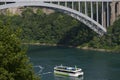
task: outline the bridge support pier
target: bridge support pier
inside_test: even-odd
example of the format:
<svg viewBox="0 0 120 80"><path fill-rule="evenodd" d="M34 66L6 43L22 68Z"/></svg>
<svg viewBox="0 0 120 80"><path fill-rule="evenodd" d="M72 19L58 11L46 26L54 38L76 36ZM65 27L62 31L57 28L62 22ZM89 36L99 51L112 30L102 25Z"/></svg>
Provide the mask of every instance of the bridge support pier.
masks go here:
<svg viewBox="0 0 120 80"><path fill-rule="evenodd" d="M99 24L99 20L98 17L99 19L98 15L99 17L98 10L98 2L96 2L96 20Z"/></svg>
<svg viewBox="0 0 120 80"><path fill-rule="evenodd" d="M81 11L81 2L78 2L78 6L79 8L78 9L80 13Z"/></svg>
<svg viewBox="0 0 120 80"><path fill-rule="evenodd" d="M74 9L74 2L72 0L72 9Z"/></svg>
<svg viewBox="0 0 120 80"><path fill-rule="evenodd" d="M110 13L109 2L107 2L107 27L111 26L110 25Z"/></svg>
<svg viewBox="0 0 120 80"><path fill-rule="evenodd" d="M104 3L102 1L102 27L103 25L106 29L106 13Z"/></svg>
<svg viewBox="0 0 120 80"><path fill-rule="evenodd" d="M103 25L106 29L106 21L107 23L106 16L106 12L104 8L103 15Z"/></svg>
<svg viewBox="0 0 120 80"><path fill-rule="evenodd" d="M91 17L93 20L93 2L91 0Z"/></svg>
<svg viewBox="0 0 120 80"><path fill-rule="evenodd" d="M86 0L85 3L85 15L88 15L87 4Z"/></svg>

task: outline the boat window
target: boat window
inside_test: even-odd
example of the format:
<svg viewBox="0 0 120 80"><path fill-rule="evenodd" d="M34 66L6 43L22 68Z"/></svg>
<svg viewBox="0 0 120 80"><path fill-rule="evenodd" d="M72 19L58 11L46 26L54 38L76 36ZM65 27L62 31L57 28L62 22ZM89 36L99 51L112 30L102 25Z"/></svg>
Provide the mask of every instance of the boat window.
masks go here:
<svg viewBox="0 0 120 80"><path fill-rule="evenodd" d="M65 71L59 70L55 70L61 72L71 73L75 74L75 72Z"/></svg>

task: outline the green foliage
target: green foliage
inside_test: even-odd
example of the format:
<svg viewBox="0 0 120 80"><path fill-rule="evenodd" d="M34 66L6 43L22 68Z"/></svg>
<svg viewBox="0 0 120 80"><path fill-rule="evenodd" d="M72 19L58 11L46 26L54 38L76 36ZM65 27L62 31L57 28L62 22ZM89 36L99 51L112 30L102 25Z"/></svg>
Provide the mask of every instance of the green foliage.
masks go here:
<svg viewBox="0 0 120 80"><path fill-rule="evenodd" d="M37 9L37 10L35 13L32 8L25 8L21 16L17 15L12 16L0 15L1 19L2 20L4 25L9 25L13 26L14 29L18 28L19 25L22 30L22 34L21 37L22 41L26 43L33 42L46 43L53 44L57 44L68 45L75 46L75 47L79 46L86 47L84 46L95 48L100 48L105 49L116 50L118 51L120 47L120 19L113 24L113 26L111 26L107 29L108 31L106 35L102 36L102 37L98 35L86 26L75 19L65 14L64 14L57 12L47 15L40 9ZM96 16L96 12L94 12L94 16L95 14ZM71 4L70 2L68 5L70 8L69 4ZM93 6L97 6L95 5L93 4ZM82 6L83 8L85 7L83 6ZM96 18L95 16L93 17ZM83 5L82 3L81 5ZM99 5L101 5L100 3Z"/></svg>
<svg viewBox="0 0 120 80"><path fill-rule="evenodd" d="M44 11L43 13L42 9L38 8L40 9L37 9L36 13L37 11L37 15L42 16L44 15Z"/></svg>
<svg viewBox="0 0 120 80"><path fill-rule="evenodd" d="M95 48L109 49L115 51L120 51L119 48L120 50L120 19L116 21L115 22L115 23L106 30L108 30L107 34L101 37L97 37L97 36L92 39L94 40L90 41L89 46Z"/></svg>
<svg viewBox="0 0 120 80"><path fill-rule="evenodd" d="M22 17L29 19L31 16L32 18L32 16L34 13L32 9L32 8L29 7L25 9L22 13Z"/></svg>
<svg viewBox="0 0 120 80"><path fill-rule="evenodd" d="M8 26L10 25L5 25L4 26L3 21L0 20L0 80L39 80L37 76L35 75L34 74L32 66L29 62L29 60L25 52L26 51L21 48L21 42L19 38L20 35L18 34L22 31L19 29L13 30L13 29Z"/></svg>

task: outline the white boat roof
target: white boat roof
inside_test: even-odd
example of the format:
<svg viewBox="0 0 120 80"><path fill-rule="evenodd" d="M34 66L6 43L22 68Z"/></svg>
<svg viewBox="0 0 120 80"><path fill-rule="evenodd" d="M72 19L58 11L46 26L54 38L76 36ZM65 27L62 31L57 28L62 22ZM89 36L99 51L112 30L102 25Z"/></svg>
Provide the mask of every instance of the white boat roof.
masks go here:
<svg viewBox="0 0 120 80"><path fill-rule="evenodd" d="M68 71L73 72L77 72L83 70L80 68L74 67L62 66L63 65L54 67L55 70Z"/></svg>

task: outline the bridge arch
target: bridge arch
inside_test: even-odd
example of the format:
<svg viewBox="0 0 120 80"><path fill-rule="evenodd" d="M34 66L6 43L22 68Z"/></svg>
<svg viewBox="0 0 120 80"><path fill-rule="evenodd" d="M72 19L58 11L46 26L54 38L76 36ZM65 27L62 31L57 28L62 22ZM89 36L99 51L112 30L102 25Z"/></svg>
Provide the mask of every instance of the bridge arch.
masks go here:
<svg viewBox="0 0 120 80"><path fill-rule="evenodd" d="M93 30L97 33L101 35L104 35L102 34L106 33L106 28L105 28L94 20L82 13L80 13L80 12L70 8L64 6L53 4L41 2L15 2L17 3L12 3L1 5L0 4L0 9L4 9L9 8L16 7L31 6L38 6L51 8L56 9L62 10L62 12L66 13L71 16L83 23Z"/></svg>

